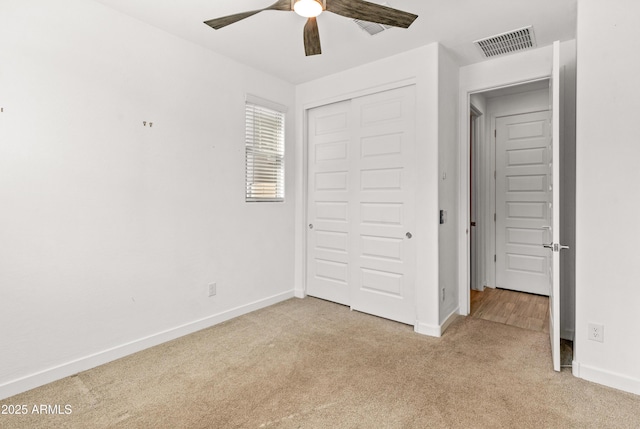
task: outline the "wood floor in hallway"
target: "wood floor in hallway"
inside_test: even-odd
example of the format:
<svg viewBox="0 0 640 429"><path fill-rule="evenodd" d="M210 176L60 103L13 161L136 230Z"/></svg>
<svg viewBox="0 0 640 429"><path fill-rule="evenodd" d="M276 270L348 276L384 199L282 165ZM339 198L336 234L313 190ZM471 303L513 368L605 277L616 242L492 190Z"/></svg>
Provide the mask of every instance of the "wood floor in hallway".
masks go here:
<svg viewBox="0 0 640 429"><path fill-rule="evenodd" d="M549 332L549 297L501 289L486 288L482 292L471 289L471 311L470 316L474 318L492 321L535 331Z"/></svg>

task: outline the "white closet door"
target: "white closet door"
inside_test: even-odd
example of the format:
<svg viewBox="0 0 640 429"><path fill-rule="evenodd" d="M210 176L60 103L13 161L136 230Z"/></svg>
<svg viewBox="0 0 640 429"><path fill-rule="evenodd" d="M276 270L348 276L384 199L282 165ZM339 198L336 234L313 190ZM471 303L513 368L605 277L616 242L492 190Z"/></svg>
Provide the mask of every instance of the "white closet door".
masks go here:
<svg viewBox="0 0 640 429"><path fill-rule="evenodd" d="M352 222L349 207L352 191L349 183L351 174L350 170L351 124L350 101L314 108L308 114L308 212L307 291L309 295L346 305L350 305L349 279L350 275L349 259L351 227Z"/></svg>
<svg viewBox="0 0 640 429"><path fill-rule="evenodd" d="M309 295L349 305L356 310L413 325L415 321L415 278L414 197L415 91L413 85L313 109L308 114L308 212L307 291Z"/></svg>
<svg viewBox="0 0 640 429"><path fill-rule="evenodd" d="M353 100L352 106L358 126L354 128L353 140L356 144L356 152L353 157L352 169L355 173L355 187L357 191L353 197L355 215L352 235L353 250L350 254L352 269L352 309L413 325L415 321L415 239L414 198L415 96L414 87L410 86Z"/></svg>

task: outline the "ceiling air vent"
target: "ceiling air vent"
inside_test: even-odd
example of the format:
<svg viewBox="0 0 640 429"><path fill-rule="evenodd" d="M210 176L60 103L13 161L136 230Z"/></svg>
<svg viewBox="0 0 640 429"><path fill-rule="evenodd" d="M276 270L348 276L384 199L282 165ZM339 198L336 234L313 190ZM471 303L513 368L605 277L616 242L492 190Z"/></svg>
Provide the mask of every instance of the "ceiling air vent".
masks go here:
<svg viewBox="0 0 640 429"><path fill-rule="evenodd" d="M391 27L384 25L376 23L365 21L354 19L354 21L361 29L365 31L371 35L375 35L386 30Z"/></svg>
<svg viewBox="0 0 640 429"><path fill-rule="evenodd" d="M393 27L377 23L366 21L356 19L352 19L359 27L370 35L375 35L380 33ZM381 3L382 6L391 7L387 2L383 2L385 3Z"/></svg>
<svg viewBox="0 0 640 429"><path fill-rule="evenodd" d="M489 58L501 55L515 52L536 47L536 42L532 26L528 26L520 29L504 33L475 41L474 44L479 47L486 58Z"/></svg>

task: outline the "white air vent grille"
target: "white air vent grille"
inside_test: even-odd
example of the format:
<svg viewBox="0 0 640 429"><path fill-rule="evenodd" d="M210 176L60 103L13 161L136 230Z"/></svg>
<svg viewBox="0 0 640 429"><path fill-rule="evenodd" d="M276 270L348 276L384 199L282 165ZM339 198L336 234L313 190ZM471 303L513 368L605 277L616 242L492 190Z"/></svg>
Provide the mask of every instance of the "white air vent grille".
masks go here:
<svg viewBox="0 0 640 429"><path fill-rule="evenodd" d="M532 48L536 47L535 35L531 26L515 30L475 41L474 44L480 48L484 56L488 58L510 53Z"/></svg>
<svg viewBox="0 0 640 429"><path fill-rule="evenodd" d="M354 21L361 29L365 31L371 35L375 35L388 29L392 27L376 23L365 21L354 19Z"/></svg>

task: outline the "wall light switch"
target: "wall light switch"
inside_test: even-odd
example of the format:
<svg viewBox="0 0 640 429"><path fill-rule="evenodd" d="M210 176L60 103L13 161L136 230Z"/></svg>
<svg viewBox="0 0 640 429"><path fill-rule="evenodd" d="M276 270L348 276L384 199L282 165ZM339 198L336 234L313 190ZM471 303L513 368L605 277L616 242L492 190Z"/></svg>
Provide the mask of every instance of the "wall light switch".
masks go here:
<svg viewBox="0 0 640 429"><path fill-rule="evenodd" d="M444 210L440 210L440 216L439 223L442 224L446 223L447 212Z"/></svg>

